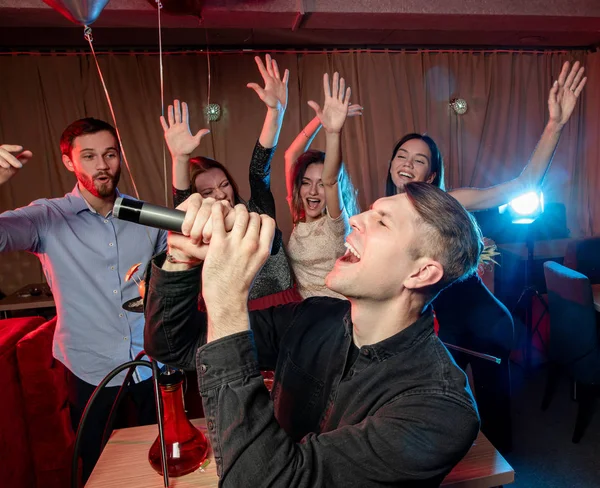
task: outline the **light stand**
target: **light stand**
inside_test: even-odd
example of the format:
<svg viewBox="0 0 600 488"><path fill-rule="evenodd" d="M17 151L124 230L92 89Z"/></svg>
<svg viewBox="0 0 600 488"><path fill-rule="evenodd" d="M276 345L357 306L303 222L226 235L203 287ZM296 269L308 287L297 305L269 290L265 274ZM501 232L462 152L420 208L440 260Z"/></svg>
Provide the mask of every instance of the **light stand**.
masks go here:
<svg viewBox="0 0 600 488"><path fill-rule="evenodd" d="M543 339L539 331L539 326L544 316L548 311L548 304L535 286L533 281L534 259L534 247L535 245L533 233L531 229L531 224L528 224L526 237L527 255L525 274L525 286L514 308L513 312L520 308L525 310L526 341L524 358L525 370L530 372L532 359L532 350L533 336L536 332L544 345ZM533 300L535 296L543 306L544 309L534 326L533 321Z"/></svg>

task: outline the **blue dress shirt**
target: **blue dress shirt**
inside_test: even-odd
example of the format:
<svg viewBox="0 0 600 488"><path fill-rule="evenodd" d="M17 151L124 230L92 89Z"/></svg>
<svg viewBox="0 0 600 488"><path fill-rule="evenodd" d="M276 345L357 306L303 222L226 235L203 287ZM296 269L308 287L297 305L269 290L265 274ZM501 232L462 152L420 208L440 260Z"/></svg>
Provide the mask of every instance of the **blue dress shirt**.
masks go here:
<svg viewBox="0 0 600 488"><path fill-rule="evenodd" d="M33 253L40 259L48 283L52 290L57 310L57 322L53 346L53 355L78 377L95 386L115 367L134 358L143 348L144 314L125 311L121 306L127 301L139 296L137 285L133 280L125 281L126 272L136 263L143 263L137 275L142 277L145 266L153 256L166 248L166 232L113 218L112 211L106 217L99 214L86 202L77 186L62 198L36 200L28 206L0 214L0 252L23 250ZM138 368L133 380L138 381L149 378L152 372L147 368ZM109 387L122 383L123 373L110 382Z"/></svg>

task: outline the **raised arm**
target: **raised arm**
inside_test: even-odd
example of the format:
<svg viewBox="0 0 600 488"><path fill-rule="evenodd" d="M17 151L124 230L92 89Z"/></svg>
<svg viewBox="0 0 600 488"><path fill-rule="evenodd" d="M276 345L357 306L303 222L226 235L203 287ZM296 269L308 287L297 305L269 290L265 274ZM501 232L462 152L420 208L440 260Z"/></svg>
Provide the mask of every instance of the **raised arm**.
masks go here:
<svg viewBox="0 0 600 488"><path fill-rule="evenodd" d="M578 98L586 84L587 78L583 76L584 70L577 61L569 72L569 63L565 62L559 77L550 90L548 102L549 114L549 120L530 160L518 177L507 182L491 187L482 189L472 188L460 188L450 192L467 210L482 210L504 204L523 193L540 186L549 168L563 128L571 116Z"/></svg>
<svg viewBox="0 0 600 488"><path fill-rule="evenodd" d="M254 58L264 82L264 88L256 83L248 83L247 87L252 88L266 105L267 111L262 131L259 138L260 144L266 148L271 148L277 145L284 114L287 107L288 97L288 90L289 70L286 69L282 78L281 78L277 62L268 54L265 56L265 64L258 55Z"/></svg>
<svg viewBox="0 0 600 488"><path fill-rule="evenodd" d="M293 141L286 151L284 156L285 162L285 173L287 197L288 203L291 203L293 188L293 168L295 163L300 156L309 149L315 137L318 133L322 126L319 117L315 116L304 128ZM347 117L362 115L363 107L357 104L349 105Z"/></svg>
<svg viewBox="0 0 600 488"><path fill-rule="evenodd" d="M177 190L189 190L190 184L189 160L192 153L199 145L202 138L210 132L208 129L201 129L195 135L191 133L189 125L189 116L188 105L184 102L180 104L180 100L175 100L173 105L169 105L167 113L168 123L162 115L160 119L164 132L164 136L172 158L172 165L173 187Z"/></svg>
<svg viewBox="0 0 600 488"><path fill-rule="evenodd" d="M287 84L290 72L286 69L282 78L276 61L267 53L264 64L260 57L255 57L256 64L264 82L264 88L255 83L248 83L247 86L255 91L261 100L265 103L267 110L262 130L258 141L254 149L249 169L249 179L251 194L249 205L251 210L260 213L265 213L275 219L275 202L270 189L271 161L277 145L285 111L287 106L288 94Z"/></svg>
<svg viewBox="0 0 600 488"><path fill-rule="evenodd" d="M4 212L0 216L0 252L23 250L33 252L39 249L41 238L47 228L48 218L48 208L43 205L38 205L34 203L29 206ZM4 184L18 172L32 157L32 153L19 145L0 144L0 185Z"/></svg>
<svg viewBox="0 0 600 488"><path fill-rule="evenodd" d="M324 186L327 210L331 218L336 219L341 213L343 208L338 181L342 163L341 140L341 131L347 117L351 92L350 86L346 88L344 79L336 72L333 76L333 80L330 86L328 73L325 74L323 80L325 96L325 101L322 109L315 101L307 102L315 111L326 132L326 153L322 177L322 182Z"/></svg>

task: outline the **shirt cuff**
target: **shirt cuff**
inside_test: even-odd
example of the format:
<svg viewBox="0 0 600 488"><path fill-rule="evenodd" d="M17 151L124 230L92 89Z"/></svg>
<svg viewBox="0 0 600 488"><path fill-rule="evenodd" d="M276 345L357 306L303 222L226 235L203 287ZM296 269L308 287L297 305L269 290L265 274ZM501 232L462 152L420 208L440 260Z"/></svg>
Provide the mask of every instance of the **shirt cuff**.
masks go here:
<svg viewBox="0 0 600 488"><path fill-rule="evenodd" d="M255 344L252 331L244 331L211 342L199 348L196 357L196 366L199 380L200 394L204 395L210 390L227 384L231 382L260 374Z"/></svg>
<svg viewBox="0 0 600 488"><path fill-rule="evenodd" d="M197 266L186 270L178 271L164 271L162 267L166 259L166 251L159 254L152 259L149 269L149 286L158 291L165 297L176 297L180 296L183 290L188 290L191 288L195 288L199 290L200 286L202 266Z"/></svg>

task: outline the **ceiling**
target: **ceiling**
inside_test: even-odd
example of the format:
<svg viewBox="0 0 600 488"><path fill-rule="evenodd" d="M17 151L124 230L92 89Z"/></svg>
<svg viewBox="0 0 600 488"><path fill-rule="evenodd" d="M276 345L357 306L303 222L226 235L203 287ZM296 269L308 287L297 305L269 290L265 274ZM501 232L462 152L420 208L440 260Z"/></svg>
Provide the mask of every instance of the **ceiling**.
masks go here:
<svg viewBox="0 0 600 488"><path fill-rule="evenodd" d="M370 0L217 0L162 0L164 7L162 11L163 44L171 48L205 48L207 41L212 48L239 48L286 47L319 48L332 46L386 48L425 46L438 47L594 48L600 45L600 0ZM10 50L23 48L62 49L85 47L81 26L72 23L40 0L0 0L0 50ZM132 49L157 48L157 13L154 0L111 0L93 25L94 41L96 47ZM167 13L174 5L193 15L176 15ZM82 2L95 3L94 0L64 0L65 3Z"/></svg>

